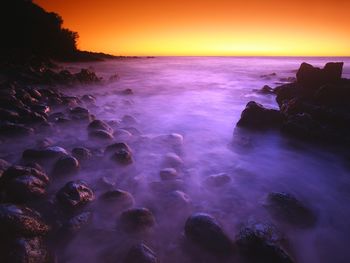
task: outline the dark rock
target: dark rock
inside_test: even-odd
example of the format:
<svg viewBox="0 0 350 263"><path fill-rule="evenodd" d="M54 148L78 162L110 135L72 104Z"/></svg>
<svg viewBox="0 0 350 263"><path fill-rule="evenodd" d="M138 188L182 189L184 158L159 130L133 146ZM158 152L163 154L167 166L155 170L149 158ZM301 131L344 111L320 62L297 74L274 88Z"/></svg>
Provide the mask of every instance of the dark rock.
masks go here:
<svg viewBox="0 0 350 263"><path fill-rule="evenodd" d="M306 63L302 63L296 75L297 77L297 81L302 87L306 88L310 88L312 89L320 87L322 85L339 81L341 79L343 64L343 62L339 62L335 63L327 63L323 69L317 68L311 65Z"/></svg>
<svg viewBox="0 0 350 263"><path fill-rule="evenodd" d="M205 181L204 181L207 186L214 187L221 187L229 183L230 183L231 179L232 178L228 175L224 173L220 173L220 174L211 175L206 178Z"/></svg>
<svg viewBox="0 0 350 263"><path fill-rule="evenodd" d="M198 213L189 217L186 222L185 227L185 235L187 239L197 245L201 248L211 253L222 256L231 254L233 250L233 244L229 237L225 234L223 230L219 224L214 218L207 214L202 213Z"/></svg>
<svg viewBox="0 0 350 263"><path fill-rule="evenodd" d="M120 226L124 231L132 233L138 233L147 232L153 228L155 224L155 219L151 211L146 208L132 208L134 209L129 209L123 212L120 217L118 222Z"/></svg>
<svg viewBox="0 0 350 263"><path fill-rule="evenodd" d="M43 239L40 237L27 238L23 237L17 237L19 238L12 239L6 243L4 248L0 249L0 258L5 261L0 262L9 263L48 263L53 262L53 258L46 245Z"/></svg>
<svg viewBox="0 0 350 263"><path fill-rule="evenodd" d="M74 174L78 172L80 168L79 161L75 158L72 156L64 156L66 157L61 157L54 165L53 170L53 174L56 175L70 175Z"/></svg>
<svg viewBox="0 0 350 263"><path fill-rule="evenodd" d="M157 257L155 253L148 247L145 245L141 243L142 244L133 245L135 246L131 247L126 256L124 263L158 263L160 262Z"/></svg>
<svg viewBox="0 0 350 263"><path fill-rule="evenodd" d="M297 83L288 83L290 84L286 84L276 87L274 90L277 96L276 95L276 100L279 106L281 107L283 103L292 99L295 98L302 96L303 92L299 86L298 87Z"/></svg>
<svg viewBox="0 0 350 263"><path fill-rule="evenodd" d="M84 181L71 181L66 184L62 189L60 189L56 195L56 197L60 204L61 204L66 208L70 210L77 209L85 205L94 200L94 194L93 192Z"/></svg>
<svg viewBox="0 0 350 263"><path fill-rule="evenodd" d="M34 199L42 197L46 195L46 188L48 184L49 179L45 173L34 168L18 166L13 166L5 170L0 180L0 189L5 193L7 197L14 201L21 202L30 201Z"/></svg>
<svg viewBox="0 0 350 263"><path fill-rule="evenodd" d="M43 221L38 213L26 207L12 204L0 204L0 231L1 235L7 235L11 237L18 236L33 237L47 234L49 230L49 226L45 223Z"/></svg>
<svg viewBox="0 0 350 263"><path fill-rule="evenodd" d="M284 122L282 127L282 131L288 134L296 137L302 139L309 139L313 140L320 139L325 136L323 128L320 123L316 121L312 118L310 114L304 113L300 113L298 114L292 115L288 117L286 121Z"/></svg>
<svg viewBox="0 0 350 263"><path fill-rule="evenodd" d="M77 147L72 150L72 155L80 161L84 161L89 160L92 156L92 154L89 149L82 147Z"/></svg>
<svg viewBox="0 0 350 263"><path fill-rule="evenodd" d="M1 178L4 171L9 167L10 167L10 163L9 163L6 161L2 159L0 159L0 180L1 182Z"/></svg>
<svg viewBox="0 0 350 263"><path fill-rule="evenodd" d="M0 136L9 137L21 137L33 135L34 131L32 128L27 127L23 125L11 124L0 124Z"/></svg>
<svg viewBox="0 0 350 263"><path fill-rule="evenodd" d="M110 133L104 130L94 130L89 132L89 138L93 139L106 141L110 141L114 139L114 136Z"/></svg>
<svg viewBox="0 0 350 263"><path fill-rule="evenodd" d="M105 152L107 154L111 154L115 152L120 150L124 150L130 152L131 152L131 148L125 143L121 142L122 143L115 143L110 145L106 147Z"/></svg>
<svg viewBox="0 0 350 263"><path fill-rule="evenodd" d="M277 110L272 109L268 109L257 103L251 100L246 106L241 115L241 117L236 126L255 129L275 127L281 125L283 119L281 113Z"/></svg>
<svg viewBox="0 0 350 263"><path fill-rule="evenodd" d="M111 206L113 206L113 211L114 209L118 211L130 208L134 205L134 199L132 195L128 192L122 190L116 189L115 190L111 190L104 193L100 196L100 201Z"/></svg>
<svg viewBox="0 0 350 263"><path fill-rule="evenodd" d="M125 89L122 91L123 96L124 95L133 95L133 90L129 88Z"/></svg>
<svg viewBox="0 0 350 263"><path fill-rule="evenodd" d="M28 149L23 152L22 157L25 159L37 160L48 159L54 160L55 159L59 159L57 158L68 156L68 153L64 148L56 146L52 146L44 149Z"/></svg>
<svg viewBox="0 0 350 263"><path fill-rule="evenodd" d="M274 89L267 85L265 85L259 90L258 91L259 93L264 94L274 94Z"/></svg>
<svg viewBox="0 0 350 263"><path fill-rule="evenodd" d="M264 262L279 263L290 263L294 262L288 254L282 249L278 243L280 242L280 238L273 227L269 225L263 224L258 224L251 226L246 226L240 229L240 231L236 238L236 242L238 249L239 253L247 262L256 263Z"/></svg>
<svg viewBox="0 0 350 263"><path fill-rule="evenodd" d="M178 173L177 173L176 169L172 168L165 168L160 171L160 178L163 180L169 180L176 179L178 177Z"/></svg>
<svg viewBox="0 0 350 263"><path fill-rule="evenodd" d="M86 94L82 96L81 100L84 102L88 104L95 104L96 102L96 98L92 95Z"/></svg>
<svg viewBox="0 0 350 263"><path fill-rule="evenodd" d="M86 121L91 121L92 119L92 117L88 109L87 109L80 107L76 107L72 109L71 109L69 113L70 117L75 120Z"/></svg>
<svg viewBox="0 0 350 263"><path fill-rule="evenodd" d="M113 129L105 122L101 120L95 120L91 122L88 126L88 130L90 131L103 130L109 133L113 133Z"/></svg>
<svg viewBox="0 0 350 263"><path fill-rule="evenodd" d="M131 149L130 148L126 143L116 143L106 147L105 154L109 155L111 158L111 159L120 164L129 164L133 162Z"/></svg>
<svg viewBox="0 0 350 263"><path fill-rule="evenodd" d="M0 119L1 121L5 121L14 123L18 122L20 118L19 114L15 111L6 109L1 109L0 107Z"/></svg>
<svg viewBox="0 0 350 263"><path fill-rule="evenodd" d="M64 223L61 229L61 235L68 237L75 235L82 229L88 225L92 220L92 218L93 214L90 212L83 212L79 214L74 216Z"/></svg>
<svg viewBox="0 0 350 263"><path fill-rule="evenodd" d="M80 72L75 74L76 79L80 82L84 84L96 83L101 81L101 79L93 72L88 69L81 69L81 71Z"/></svg>
<svg viewBox="0 0 350 263"><path fill-rule="evenodd" d="M293 196L289 194L285 193L279 193L275 192L269 194L267 200L267 208L275 218L279 219L291 225L302 227L309 227L314 226L317 220L316 216L313 212L300 201Z"/></svg>
<svg viewBox="0 0 350 263"><path fill-rule="evenodd" d="M125 115L122 119L122 123L125 125L133 125L138 123L137 119L132 116L128 115Z"/></svg>

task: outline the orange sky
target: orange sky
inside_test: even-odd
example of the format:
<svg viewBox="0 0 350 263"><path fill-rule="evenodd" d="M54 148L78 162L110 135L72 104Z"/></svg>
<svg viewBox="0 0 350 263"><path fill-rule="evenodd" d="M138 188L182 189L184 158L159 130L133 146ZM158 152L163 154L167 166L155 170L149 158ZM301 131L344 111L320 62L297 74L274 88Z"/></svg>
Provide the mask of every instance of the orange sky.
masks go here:
<svg viewBox="0 0 350 263"><path fill-rule="evenodd" d="M100 51L118 55L293 55L303 55L312 56L316 55L341 56L350 56L350 0L334 0L330 1L314 0L297 0L293 1L279 0L175 0L171 1L163 0L33 0L47 10L59 13L64 18L64 26L79 33L79 48L92 51Z"/></svg>

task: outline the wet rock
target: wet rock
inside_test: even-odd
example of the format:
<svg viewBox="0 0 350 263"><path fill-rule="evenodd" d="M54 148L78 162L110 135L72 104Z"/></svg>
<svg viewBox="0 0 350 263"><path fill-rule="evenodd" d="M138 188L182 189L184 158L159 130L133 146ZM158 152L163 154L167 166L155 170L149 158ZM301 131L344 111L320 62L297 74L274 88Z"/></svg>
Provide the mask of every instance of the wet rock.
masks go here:
<svg viewBox="0 0 350 263"><path fill-rule="evenodd" d="M52 160L57 159L61 157L64 157L69 155L67 151L63 148L58 146L52 146L44 149L28 149L23 152L22 156L24 159L37 160L48 159Z"/></svg>
<svg viewBox="0 0 350 263"><path fill-rule="evenodd" d="M72 150L72 155L76 158L81 162L81 161L85 161L89 160L92 156L92 154L90 150L86 148L82 147L77 147Z"/></svg>
<svg viewBox="0 0 350 263"><path fill-rule="evenodd" d="M160 262L157 257L155 253L148 247L145 245L141 243L142 244L133 245L135 246L131 247L126 256L124 263L158 263Z"/></svg>
<svg viewBox="0 0 350 263"><path fill-rule="evenodd" d="M130 149L126 144L122 143L118 143L107 147L106 152L110 152L113 148L114 149L113 153L111 155L111 160L112 160L119 164L127 165L132 163L133 162L132 153Z"/></svg>
<svg viewBox="0 0 350 263"><path fill-rule="evenodd" d="M241 117L236 126L254 129L268 128L275 127L281 125L282 121L282 117L281 113L277 110L272 109L268 109L257 103L251 100L246 106L241 115Z"/></svg>
<svg viewBox="0 0 350 263"><path fill-rule="evenodd" d="M50 227L42 220L40 215L32 210L26 207L12 204L0 204L0 232L2 236L8 236L12 237L17 236L31 237L44 235L48 233Z"/></svg>
<svg viewBox="0 0 350 263"><path fill-rule="evenodd" d="M72 210L77 209L89 203L94 200L94 194L93 192L85 182L81 181L72 181L67 183L64 187L60 189L56 195L56 197L60 204L67 209Z"/></svg>
<svg viewBox="0 0 350 263"><path fill-rule="evenodd" d="M320 123L316 121L312 118L310 114L304 113L300 113L298 114L292 115L288 117L281 127L283 132L301 139L313 139L311 140L319 139L323 137L327 137L323 128Z"/></svg>
<svg viewBox="0 0 350 263"><path fill-rule="evenodd" d="M110 207L112 206L114 211L114 208L117 212L118 211L130 208L134 205L134 199L132 195L128 192L122 190L116 189L115 190L111 190L104 193L100 196L100 201L106 204Z"/></svg>
<svg viewBox="0 0 350 263"><path fill-rule="evenodd" d="M61 229L61 233L60 234L64 237L70 237L76 235L82 229L88 225L92 220L92 216L93 216L92 212L86 211L88 212L83 212L79 214L74 216L64 223Z"/></svg>
<svg viewBox="0 0 350 263"><path fill-rule="evenodd" d="M216 174L208 176L205 180L204 182L207 186L214 187L221 187L225 185L226 185L231 182L231 177L228 175L224 173L219 173L221 174Z"/></svg>
<svg viewBox="0 0 350 263"><path fill-rule="evenodd" d="M29 136L33 134L34 133L34 129L27 127L23 125L15 124L0 124L0 136L9 137L20 137Z"/></svg>
<svg viewBox="0 0 350 263"><path fill-rule="evenodd" d="M264 85L259 91L258 89L258 93L265 94L274 94L274 89L267 85Z"/></svg>
<svg viewBox="0 0 350 263"><path fill-rule="evenodd" d="M13 166L5 170L0 180L0 188L6 195L6 197L13 201L22 202L30 201L44 196L46 195L46 188L48 184L49 179L45 173L34 168L28 167L17 166Z"/></svg>
<svg viewBox="0 0 350 263"><path fill-rule="evenodd" d="M267 200L267 208L270 213L276 218L291 225L299 227L310 227L316 224L317 219L315 213L306 206L300 201L290 194L284 193L273 192L268 195Z"/></svg>
<svg viewBox="0 0 350 263"><path fill-rule="evenodd" d="M296 84L298 83L289 83L276 87L274 90L277 96L276 95L276 100L277 102L280 107L286 102L294 98L297 98L303 95L304 93L302 89Z"/></svg>
<svg viewBox="0 0 350 263"><path fill-rule="evenodd" d="M203 249L214 254L222 256L231 254L233 250L233 244L229 237L225 234L223 230L219 224L214 218L207 214L201 213L196 213L188 218L185 225L185 235L187 239Z"/></svg>
<svg viewBox="0 0 350 263"><path fill-rule="evenodd" d="M46 105L42 104L37 104L33 105L30 105L30 109L35 112L45 116L47 116L46 113L47 115L50 111L50 107Z"/></svg>
<svg viewBox="0 0 350 263"><path fill-rule="evenodd" d="M104 130L94 130L89 132L89 138L99 140L106 141L110 141L114 139L114 136L110 133Z"/></svg>
<svg viewBox="0 0 350 263"><path fill-rule="evenodd" d="M282 248L279 243L281 239L278 234L274 227L266 224L254 224L256 225L242 227L239 232L236 238L236 242L240 256L248 262L255 263L265 262L278 263L290 263L294 262L288 254Z"/></svg>
<svg viewBox="0 0 350 263"><path fill-rule="evenodd" d="M101 80L94 72L89 70L90 69L81 69L81 71L80 72L75 74L76 79L81 83L83 84L96 83L100 82Z"/></svg>
<svg viewBox="0 0 350 263"><path fill-rule="evenodd" d="M88 109L87 109L80 107L76 107L72 109L69 112L70 117L75 120L86 121L91 121L92 119L92 117Z"/></svg>
<svg viewBox="0 0 350 263"><path fill-rule="evenodd" d="M86 94L82 96L81 100L84 102L88 104L95 104L96 102L96 98L92 95Z"/></svg>
<svg viewBox="0 0 350 263"><path fill-rule="evenodd" d="M80 168L79 162L75 157L71 156L64 156L66 157L61 157L54 165L53 170L53 174L56 175L70 175L74 174L78 172Z"/></svg>
<svg viewBox="0 0 350 263"><path fill-rule="evenodd" d="M113 133L113 129L105 122L101 120L93 120L88 126L88 130L90 131L103 130L107 132L112 134Z"/></svg>
<svg viewBox="0 0 350 263"><path fill-rule="evenodd" d="M163 158L163 167L168 167L179 168L183 166L183 161L177 154L173 153L167 153Z"/></svg>
<svg viewBox="0 0 350 263"><path fill-rule="evenodd" d="M306 63L302 63L296 75L297 79L297 83L298 83L303 87L312 89L317 88L324 84L337 82L341 79L343 64L343 62L327 63L323 69L318 68Z"/></svg>
<svg viewBox="0 0 350 263"><path fill-rule="evenodd" d="M125 125L134 125L138 123L137 119L134 117L129 115L125 115L122 119L122 123Z"/></svg>
<svg viewBox="0 0 350 263"><path fill-rule="evenodd" d="M0 258L5 261L1 262L8 263L49 263L53 262L53 258L46 245L44 241L41 237L26 238L22 237L17 238L7 241L2 252L0 248Z"/></svg>
<svg viewBox="0 0 350 263"><path fill-rule="evenodd" d="M163 180L169 180L176 179L178 177L178 173L177 173L176 169L172 168L165 168L160 171L160 178Z"/></svg>
<svg viewBox="0 0 350 263"><path fill-rule="evenodd" d="M119 220L119 225L124 231L132 233L141 233L150 231L154 226L155 224L155 219L151 211L146 208L132 208L134 209L129 209L123 212L120 217Z"/></svg>

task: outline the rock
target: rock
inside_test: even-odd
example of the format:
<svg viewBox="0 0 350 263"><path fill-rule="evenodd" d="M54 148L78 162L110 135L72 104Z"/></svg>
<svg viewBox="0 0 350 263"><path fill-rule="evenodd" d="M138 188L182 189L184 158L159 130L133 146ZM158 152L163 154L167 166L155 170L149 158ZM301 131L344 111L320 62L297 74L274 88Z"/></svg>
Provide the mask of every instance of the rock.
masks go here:
<svg viewBox="0 0 350 263"><path fill-rule="evenodd" d="M53 174L56 175L70 175L74 174L78 172L80 168L79 162L75 157L71 156L64 156L66 157L61 157L54 165L53 170Z"/></svg>
<svg viewBox="0 0 350 263"><path fill-rule="evenodd" d="M246 226L240 229L239 233L236 238L236 242L240 256L244 258L247 262L256 263L264 262L279 263L290 263L294 262L291 258L280 246L277 242L280 242L280 238L274 227L269 225L263 224L257 224L250 226Z"/></svg>
<svg viewBox="0 0 350 263"><path fill-rule="evenodd" d="M173 147L181 147L183 144L183 137L181 134L175 133L171 133L173 134L160 135L154 138L153 141L156 143L164 144Z"/></svg>
<svg viewBox="0 0 350 263"><path fill-rule="evenodd" d="M128 88L126 89L124 89L121 93L124 95L133 95L134 94L132 89Z"/></svg>
<svg viewBox="0 0 350 263"><path fill-rule="evenodd" d="M277 96L276 95L276 100L279 106L281 107L285 102L290 100L294 98L297 98L303 96L303 90L296 84L298 83L289 83L276 87L274 90Z"/></svg>
<svg viewBox="0 0 350 263"><path fill-rule="evenodd" d="M114 136L110 133L104 130L94 130L89 132L89 138L94 139L105 141L110 141L114 139Z"/></svg>
<svg viewBox="0 0 350 263"><path fill-rule="evenodd" d="M64 187L60 189L56 195L56 197L60 204L64 207L69 210L72 210L77 209L89 203L94 200L94 194L93 192L84 181L72 181L67 183Z"/></svg>
<svg viewBox="0 0 350 263"><path fill-rule="evenodd" d="M93 216L92 212L88 212L83 212L79 214L74 216L64 223L61 229L61 233L59 233L63 236L69 237L77 234L82 229L88 225L92 220L92 216Z"/></svg>
<svg viewBox="0 0 350 263"><path fill-rule="evenodd" d="M92 95L86 94L82 96L81 100L84 102L88 104L95 104L96 102L96 98Z"/></svg>
<svg viewBox="0 0 350 263"><path fill-rule="evenodd" d="M118 222L121 228L125 231L129 233L141 233L150 231L154 226L155 224L155 219L151 211L146 208L132 208L134 209L129 209L123 212L120 217Z"/></svg>
<svg viewBox="0 0 350 263"><path fill-rule="evenodd" d="M231 182L231 177L228 175L224 173L219 173L221 174L216 174L208 176L205 180L204 182L207 186L214 187L221 187L225 185L226 185Z"/></svg>
<svg viewBox="0 0 350 263"><path fill-rule="evenodd" d="M18 113L14 111L6 109L1 109L0 107L0 112L1 120L4 121L15 123L19 121L20 117Z"/></svg>
<svg viewBox="0 0 350 263"><path fill-rule="evenodd" d="M12 239L6 243L4 248L0 248L0 258L2 258L2 262L7 263L48 263L53 262L52 256L47 247L42 237L37 237L27 238L23 237L17 237Z"/></svg>
<svg viewBox="0 0 350 263"><path fill-rule="evenodd" d="M335 63L327 63L323 69L317 68L311 65L306 63L302 63L296 75L297 79L297 83L298 83L304 88L308 88L313 89L318 88L322 85L336 82L340 80L342 74L343 62L339 62Z"/></svg>
<svg viewBox="0 0 350 263"><path fill-rule="evenodd" d="M265 94L274 94L274 89L267 85L264 85L259 91L258 89L258 93Z"/></svg>
<svg viewBox="0 0 350 263"><path fill-rule="evenodd" d="M81 107L76 107L72 109L69 112L70 117L75 120L86 121L90 121L92 120L92 116L90 114L89 110L86 109Z"/></svg>
<svg viewBox="0 0 350 263"><path fill-rule="evenodd" d="M323 128L320 124L320 123L316 121L312 118L310 114L304 113L301 113L289 116L282 126L282 131L290 135L292 135L298 138L303 139L311 139L313 140L322 138L324 136L324 132Z"/></svg>
<svg viewBox="0 0 350 263"><path fill-rule="evenodd" d="M229 237L225 234L223 230L219 224L214 218L207 214L201 213L196 213L188 218L185 225L185 235L187 239L195 244L201 248L209 252L219 256L230 255L233 251L233 244Z"/></svg>
<svg viewBox="0 0 350 263"><path fill-rule="evenodd" d="M180 190L184 190L185 189L185 185L183 180L179 179L174 179L172 180L167 180L152 182L149 185L152 191L153 191L156 193L168 193L172 191Z"/></svg>
<svg viewBox="0 0 350 263"><path fill-rule="evenodd" d="M34 168L28 167L16 166L12 166L7 169L3 174L0 180L0 187L9 199L19 202L23 202L30 201L42 197L46 195L46 188L49 182L49 179L45 173Z"/></svg>
<svg viewBox="0 0 350 263"><path fill-rule="evenodd" d="M62 157L68 156L68 153L64 148L56 146L52 146L54 147L48 147L44 149L28 149L23 152L22 157L25 159L36 160L49 159L54 160L59 158Z"/></svg>
<svg viewBox="0 0 350 263"><path fill-rule="evenodd" d="M135 246L131 247L126 256L124 263L158 263L160 262L157 257L155 253L148 247L145 245L141 243L142 244L133 245Z"/></svg>
<svg viewBox="0 0 350 263"><path fill-rule="evenodd" d="M26 207L12 204L0 204L0 232L2 236L7 236L12 237L19 236L30 237L39 236L47 234L49 230L49 226L42 220L40 215L36 212Z"/></svg>
<svg viewBox="0 0 350 263"><path fill-rule="evenodd" d="M160 178L163 180L169 180L176 179L178 177L178 173L177 173L176 169L172 168L165 168L160 171Z"/></svg>
<svg viewBox="0 0 350 263"><path fill-rule="evenodd" d="M81 161L85 161L89 160L92 156L92 154L89 149L82 147L77 147L72 150L72 155L76 158L81 162Z"/></svg>
<svg viewBox="0 0 350 263"><path fill-rule="evenodd" d="M125 115L122 119L122 123L125 125L134 125L138 123L137 119L134 117L129 115Z"/></svg>
<svg viewBox="0 0 350 263"><path fill-rule="evenodd" d="M281 125L282 121L282 117L281 113L277 110L272 109L268 109L257 103L251 100L246 106L241 115L241 117L236 126L254 129L268 128L275 127Z"/></svg>
<svg viewBox="0 0 350 263"><path fill-rule="evenodd" d="M101 120L93 120L88 126L88 130L90 131L103 130L107 132L112 134L113 133L113 129L105 122Z"/></svg>
<svg viewBox="0 0 350 263"><path fill-rule="evenodd" d="M163 209L167 212L178 216L180 212L180 214L186 216L190 211L191 206L192 208L192 202L190 197L185 193L181 191L177 190L166 194L164 197L163 202Z"/></svg>
<svg viewBox="0 0 350 263"><path fill-rule="evenodd" d="M9 163L6 161L2 159L0 159L0 180L1 182L1 178L4 171L9 167L10 167L10 163Z"/></svg>
<svg viewBox="0 0 350 263"><path fill-rule="evenodd" d="M183 161L177 154L173 153L167 153L163 158L163 166L168 167L179 168L183 166Z"/></svg>
<svg viewBox="0 0 350 263"><path fill-rule="evenodd" d="M81 69L81 71L80 72L75 74L75 76L78 81L83 84L87 84L100 82L101 80L96 74L88 69Z"/></svg>
<svg viewBox="0 0 350 263"><path fill-rule="evenodd" d="M131 149L130 148L126 143L116 143L106 147L105 152L110 158L119 164L130 164L133 162Z"/></svg>
<svg viewBox="0 0 350 263"><path fill-rule="evenodd" d="M299 227L310 227L316 224L317 219L315 213L307 207L301 202L293 196L287 193L283 193L273 192L268 195L267 202L267 208L270 213L276 218L285 222L291 225Z"/></svg>
<svg viewBox="0 0 350 263"><path fill-rule="evenodd" d="M122 190L116 189L115 190L111 190L104 193L100 196L100 201L108 205L110 210L111 208L109 207L113 207L113 210L119 211L130 208L134 205L134 199L132 195L128 192Z"/></svg>
<svg viewBox="0 0 350 263"><path fill-rule="evenodd" d="M9 137L20 137L29 136L33 134L34 133L34 129L27 127L23 125L15 124L0 124L0 136Z"/></svg>

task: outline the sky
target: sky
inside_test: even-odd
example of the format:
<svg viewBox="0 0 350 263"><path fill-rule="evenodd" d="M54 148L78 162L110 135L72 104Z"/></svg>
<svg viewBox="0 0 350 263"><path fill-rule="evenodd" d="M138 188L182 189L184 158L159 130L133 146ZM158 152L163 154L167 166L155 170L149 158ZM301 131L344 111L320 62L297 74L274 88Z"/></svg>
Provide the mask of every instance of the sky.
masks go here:
<svg viewBox="0 0 350 263"><path fill-rule="evenodd" d="M238 55L245 56L350 56L350 0L334 0L330 1L318 0L298 0L292 1L282 0L183 0L39 0L33 1L48 11L56 12L62 16L64 21L64 26L79 33L78 47L83 50L102 52L118 55L133 56L189 55L222 56Z"/></svg>

